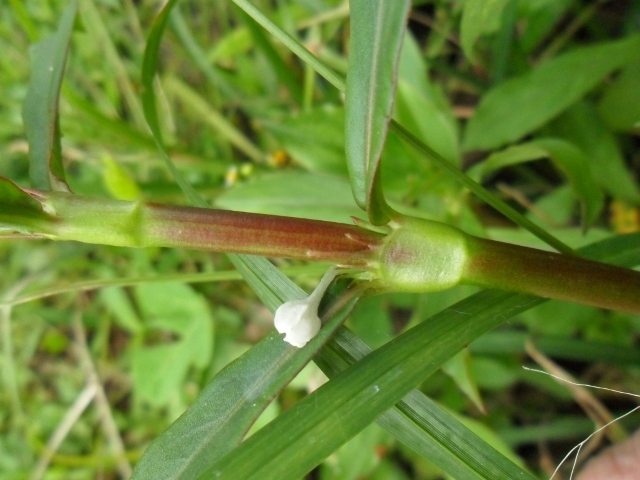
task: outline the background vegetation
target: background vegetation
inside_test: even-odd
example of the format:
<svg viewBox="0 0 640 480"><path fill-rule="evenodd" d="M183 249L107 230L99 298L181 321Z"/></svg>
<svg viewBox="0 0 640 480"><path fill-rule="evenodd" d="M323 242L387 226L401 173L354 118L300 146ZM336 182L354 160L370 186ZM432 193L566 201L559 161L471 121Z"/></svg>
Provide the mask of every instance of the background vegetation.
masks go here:
<svg viewBox="0 0 640 480"><path fill-rule="evenodd" d="M166 249L133 250L81 244L1 240L1 305L0 477L9 478L113 478L127 475L147 445L177 418L219 370L272 330L271 316L223 255ZM414 2L401 59L395 118L444 157L486 185L535 222L574 248L640 228L638 123L640 119L639 56L640 3L522 0L487 2ZM341 94L229 2L184 1L175 9L161 48L160 126L174 163L196 190L217 207L346 222L360 212L353 200L344 159L344 111ZM574 401L580 394L521 367L553 356L556 374L565 369L584 382L637 393L640 358L637 347L640 324L638 317L553 301L526 312L478 340L421 386L422 391L460 418L480 436L540 476L547 477L568 450L593 430L593 423ZM61 96L61 125L67 180L77 194L184 204L184 197L163 165L147 128L140 99L142 57L147 33L160 5L151 1L81 1ZM477 235L540 247L542 243L473 197L462 186L391 135L382 162L386 196L398 211L451 223ZM28 186L27 150L21 112L29 80L28 46L55 30L66 1L10 1L0 6L0 174ZM441 478L440 469L373 423L322 463L313 478ZM347 72L349 13L346 3L320 0L256 2L259 8L339 74ZM426 295L388 294L361 301L346 324L374 349L475 290L468 286ZM254 428L265 424L325 381L317 367L309 366L272 402ZM308 290L327 266L276 260L276 264ZM614 417L634 406L627 398L605 393L602 400ZM618 440L640 423L631 415L608 436ZM600 412L595 423L606 421L608 414Z"/></svg>

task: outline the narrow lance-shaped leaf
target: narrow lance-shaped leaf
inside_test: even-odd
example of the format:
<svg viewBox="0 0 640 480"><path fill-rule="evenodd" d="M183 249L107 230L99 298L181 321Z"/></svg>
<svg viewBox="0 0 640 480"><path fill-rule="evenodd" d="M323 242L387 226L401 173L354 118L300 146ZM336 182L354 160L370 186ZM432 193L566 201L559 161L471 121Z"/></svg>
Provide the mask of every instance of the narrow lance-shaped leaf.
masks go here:
<svg viewBox="0 0 640 480"><path fill-rule="evenodd" d="M422 456L437 465L454 478L494 480L533 480L533 477L463 425L449 413L417 389L412 391L376 420L379 425ZM343 328L314 360L331 379L353 364L371 353L372 349L347 328Z"/></svg>
<svg viewBox="0 0 640 480"><path fill-rule="evenodd" d="M288 65L280 55L267 36L260 25L250 16L240 9L239 13L250 33L256 47L264 54L268 61L268 63L274 71L279 80L288 90L292 98L295 102L300 103L302 98L302 88L299 80L292 70L292 66Z"/></svg>
<svg viewBox="0 0 640 480"><path fill-rule="evenodd" d="M207 203L201 198L189 183L184 180L169 157L164 147L158 117L154 87L154 81L157 69L160 45L172 8L176 5L176 0L169 0L164 6L154 21L148 36L143 58L142 74L141 76L143 88L142 93L142 101L144 114L161 156L172 175L192 204L202 207L208 207Z"/></svg>
<svg viewBox="0 0 640 480"><path fill-rule="evenodd" d="M224 369L210 382L193 404L178 420L149 447L134 471L133 479L191 479L210 466L236 446L262 411L285 385L297 374L342 323L355 304L359 295L342 291L331 293L326 311L330 312L325 319L326 323L317 336L303 348L296 348L284 342L281 335L274 331L254 347ZM245 257L241 263L234 255L231 259L272 312L284 301L305 297L305 293L286 278L268 261L259 257Z"/></svg>
<svg viewBox="0 0 640 480"><path fill-rule="evenodd" d="M350 4L351 18L350 49L346 88L346 153L353 193L357 204L366 211L372 223L378 225L386 223L389 219L389 209L382 194L378 168L388 129L395 93L397 69L405 27L407 13L411 2L406 0L372 2L368 0L352 0Z"/></svg>
<svg viewBox="0 0 640 480"><path fill-rule="evenodd" d="M76 1L69 3L63 14L58 29L55 34L33 45L30 50L30 75L29 86L23 109L23 115L29 147L30 167L30 179L33 187L42 190L68 191L62 161L58 109L60 88L65 67L68 49L77 9Z"/></svg>
<svg viewBox="0 0 640 480"><path fill-rule="evenodd" d="M473 116L468 123L464 144L466 150L495 148L517 140L523 136L539 128L586 94L613 71L637 59L640 55L640 34L625 39L574 50L544 63L526 74L508 80L500 84L483 96Z"/></svg>

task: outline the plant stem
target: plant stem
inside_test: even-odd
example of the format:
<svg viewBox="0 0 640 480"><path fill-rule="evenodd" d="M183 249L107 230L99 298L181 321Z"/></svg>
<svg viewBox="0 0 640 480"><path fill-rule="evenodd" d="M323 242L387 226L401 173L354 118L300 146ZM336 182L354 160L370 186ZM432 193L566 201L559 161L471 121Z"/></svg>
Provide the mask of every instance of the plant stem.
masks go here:
<svg viewBox="0 0 640 480"><path fill-rule="evenodd" d="M159 247L182 248L314 260L327 261L349 267L365 267L375 260L375 250L384 235L352 225L314 220L192 207L162 205L154 203L128 202L106 199L98 199L56 192L47 193L29 192L38 196L46 211L52 212L53 218L41 233L58 240L73 240L81 242L133 247Z"/></svg>
<svg viewBox="0 0 640 480"><path fill-rule="evenodd" d="M525 293L636 314L640 314L640 272L604 264L581 258L478 238L442 223L397 215L382 233L370 230L365 224L352 225L306 219L201 208L84 197L63 192L22 191L35 205L27 205L27 199L19 197L21 210L12 216L7 216L10 225L24 233L62 240L130 247L159 247L182 248L332 262L344 267L369 270L361 279L370 280L369 287L384 291L426 292L442 290L462 283Z"/></svg>
<svg viewBox="0 0 640 480"><path fill-rule="evenodd" d="M543 297L578 302L583 304L635 314L640 314L640 272L593 261L570 255L565 255L468 236L468 257L462 282L469 283L488 288L496 288L511 291L526 292Z"/></svg>

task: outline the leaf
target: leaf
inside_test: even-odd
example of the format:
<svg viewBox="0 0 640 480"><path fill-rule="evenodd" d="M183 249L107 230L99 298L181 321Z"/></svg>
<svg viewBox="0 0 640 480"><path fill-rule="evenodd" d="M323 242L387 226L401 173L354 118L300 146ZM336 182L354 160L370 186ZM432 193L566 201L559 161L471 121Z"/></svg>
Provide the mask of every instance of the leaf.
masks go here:
<svg viewBox="0 0 640 480"><path fill-rule="evenodd" d="M531 296L495 291L484 291L467 298L420 324L399 337L363 358L278 417L205 472L198 478L263 478L294 479L303 476L338 447L404 397L414 386L423 381L445 361L470 342L495 326L547 300ZM502 478L507 479L518 478L497 468L494 460L501 459L493 454L488 458L472 455L452 442L447 431L442 435L438 434L440 441L468 461L468 470L483 472L481 478L493 479ZM585 257L608 260L606 252L626 249L628 265L633 265L640 261L636 235L633 239L621 237L608 240L581 250ZM322 352L334 359L345 358L343 345L349 345L348 339L330 341L329 350ZM345 330L341 330L336 339L341 339ZM396 429L397 434L406 433L401 429Z"/></svg>
<svg viewBox="0 0 640 480"><path fill-rule="evenodd" d="M510 147L502 151L494 153L483 162L476 165L470 175L484 178L491 173L508 166L527 162L543 158L550 157L558 167L568 178L574 194L581 202L583 206L583 219L586 226L590 225L600 213L604 202L604 196L590 169L588 157L577 147L571 143L563 140L552 138L541 138L533 141Z"/></svg>
<svg viewBox="0 0 640 480"><path fill-rule="evenodd" d="M452 177L470 189L473 193L493 207L515 223L521 226L560 252L571 254L572 249L526 218L503 201L483 187L469 178L457 168L432 149L410 132L402 127L399 123L392 120L391 125L392 129L399 138L438 165ZM343 79L320 61L303 45L268 19L263 13L247 0L232 0L241 8L268 31L294 52L300 58L310 66L320 75L339 90L344 92L345 86Z"/></svg>
<svg viewBox="0 0 640 480"><path fill-rule="evenodd" d="M341 324L357 300L358 295L346 298L340 293L332 297L333 301L324 304L331 313L317 336L301 349L293 347L284 342L281 335L274 331L243 355L223 369L205 388L190 408L165 432L151 444L134 470L133 479L191 479L235 447L265 407L311 358ZM245 257L246 262L238 262L234 255L235 265L246 275L249 283L272 312L284 301L302 297L306 294L293 284L266 260L260 257Z"/></svg>
<svg viewBox="0 0 640 480"><path fill-rule="evenodd" d="M264 119L261 123L265 130L275 137L286 152L295 162L312 172L328 173L345 176L347 171L344 159L345 140L344 135L344 109L329 105L319 107L293 115L284 119L270 120Z"/></svg>
<svg viewBox="0 0 640 480"><path fill-rule="evenodd" d="M388 207L378 187L378 167L387 134L395 94L397 66L404 34L406 19L410 2L406 0L399 0L391 2L371 2L367 0L352 0L350 4L351 22L349 64L347 76L345 113L346 117L346 153L353 194L357 204L367 212L372 223L378 225L386 223L389 218Z"/></svg>
<svg viewBox="0 0 640 480"><path fill-rule="evenodd" d="M160 45L172 8L176 5L176 0L169 0L154 20L147 38L147 42L144 52L141 78L142 84L142 101L144 114L161 156L170 172L182 190L193 205L201 207L208 207L208 205L182 176L169 157L164 147L158 119L154 86L154 81L157 69Z"/></svg>
<svg viewBox="0 0 640 480"><path fill-rule="evenodd" d="M613 197L625 200L630 203L640 204L640 190L627 167L617 139L612 132L608 130L591 103L584 101L576 104L555 120L552 125L554 132L577 146L587 155L589 168L595 181ZM633 95L627 97L630 106L633 102Z"/></svg>
<svg viewBox="0 0 640 480"><path fill-rule="evenodd" d="M107 155L102 158L103 168L104 166L103 177L103 181L109 192L115 199L133 201L141 198L141 193L137 184L124 167L119 164L111 157Z"/></svg>
<svg viewBox="0 0 640 480"><path fill-rule="evenodd" d="M171 343L134 350L132 361L132 374L136 389L142 398L156 405L165 405L178 390L190 365L203 368L208 364L212 353L213 337L213 322L206 300L189 286L180 283L168 282L167 283L145 284L139 286L134 290L138 305L142 313L147 319L146 326L171 331L179 336L179 340Z"/></svg>
<svg viewBox="0 0 640 480"><path fill-rule="evenodd" d="M499 29L503 9L510 0L465 0L463 3L461 24L460 29L460 39L462 48L465 55L471 62L475 62L474 46L477 39L484 34L493 32Z"/></svg>
<svg viewBox="0 0 640 480"><path fill-rule="evenodd" d="M231 188L217 198L216 207L232 210L341 222L350 222L349 217L359 212L354 202L347 182L344 178L330 175L312 174L304 172L296 172L288 171L262 175L245 183L239 184Z"/></svg>
<svg viewBox="0 0 640 480"><path fill-rule="evenodd" d="M0 229L5 228L12 228L18 231L26 233L25 227L31 226L35 227L43 222L51 221L49 216L44 212L40 203L30 195L8 179L0 176Z"/></svg>
<svg viewBox="0 0 640 480"><path fill-rule="evenodd" d="M536 145L541 147L547 151L554 162L567 177L574 193L581 203L583 216L583 224L585 228L592 224L599 214L604 204L604 196L590 171L588 159L584 153L574 145L568 142L557 139L549 138L547 139L538 139L533 142Z"/></svg>
<svg viewBox="0 0 640 480"><path fill-rule="evenodd" d="M640 88L638 88L638 79L640 76L640 59L628 65L614 82L606 87L600 100L598 106L598 111L603 119L612 129L620 131L629 131L640 128Z"/></svg>
<svg viewBox="0 0 640 480"><path fill-rule="evenodd" d="M30 179L33 187L42 190L70 191L65 179L61 148L58 111L59 95L72 31L78 4L74 1L69 3L62 16L58 29L55 34L33 45L30 49L30 66L31 70L28 90L23 107L23 116L29 147L30 169Z"/></svg>
<svg viewBox="0 0 640 480"><path fill-rule="evenodd" d="M270 477L282 479L300 478L343 443L391 407L470 341L528 307L544 301L533 297L488 291L468 298L412 329L359 361L287 411L242 444L232 453L208 470L208 477L249 479Z"/></svg>
<svg viewBox="0 0 640 480"><path fill-rule="evenodd" d="M116 287L101 288L98 293L98 298L107 311L111 313L120 327L131 333L136 334L142 332L143 327L133 306L130 299L122 288Z"/></svg>
<svg viewBox="0 0 640 480"><path fill-rule="evenodd" d="M506 167L536 160L548 157L548 153L546 150L532 142L511 146L501 151L492 153L486 160L478 163L468 170L467 174L476 181L481 182L492 173Z"/></svg>
<svg viewBox="0 0 640 480"><path fill-rule="evenodd" d="M451 176L471 190L475 195L495 208L504 215L562 253L572 254L572 249L526 218L499 198L477 183L470 179L456 167L449 162L410 132L402 127L399 123L392 120L391 127L398 137L435 163ZM342 78L320 61L304 46L289 34L285 32L272 22L250 2L246 0L233 0L233 2L241 8L268 31L294 52L300 58L340 91L345 92L345 84Z"/></svg>
<svg viewBox="0 0 640 480"><path fill-rule="evenodd" d="M442 365L442 370L453 379L457 386L464 394L482 413L486 414L486 410L483 403L474 374L472 372L470 363L471 359L468 349L463 349Z"/></svg>
<svg viewBox="0 0 640 480"><path fill-rule="evenodd" d="M392 131L406 142L435 163L452 177L465 186L480 199L492 206L506 217L518 225L532 233L537 237L560 252L568 254L573 254L573 250L561 241L525 217L510 206L483 187L471 178L462 172L454 165L421 141L410 132L402 127L399 123L392 121Z"/></svg>
<svg viewBox="0 0 640 480"><path fill-rule="evenodd" d="M340 91L345 91L345 84L344 79L329 68L295 38L283 30L273 22L252 3L248 0L232 0L234 3L266 30L280 41L284 45L311 67L320 75Z"/></svg>
<svg viewBox="0 0 640 480"><path fill-rule="evenodd" d="M458 165L460 158L457 124L448 102L429 81L427 66L424 61L422 53L413 37L408 32L405 38L400 58L397 96L394 112L394 118L406 128L412 132L450 162Z"/></svg>
<svg viewBox="0 0 640 480"><path fill-rule="evenodd" d="M418 390L413 390L399 402L383 414L377 421L379 425L422 456L431 461L455 478L486 479L491 480L519 478L525 480L533 480L531 476L498 452L482 438L480 438L448 412ZM368 346L347 329L342 329L328 348L322 351L318 362L326 374L331 378L373 351Z"/></svg>
<svg viewBox="0 0 640 480"><path fill-rule="evenodd" d="M465 150L482 149L492 149L517 140L540 127L585 95L613 71L638 58L640 50L640 36L634 36L622 40L604 43L575 50L544 63L526 74L507 80L483 95L473 117L468 122L463 146Z"/></svg>
<svg viewBox="0 0 640 480"><path fill-rule="evenodd" d="M240 9L241 17L253 38L255 46L260 49L265 56L269 64L276 74L280 82L287 88L292 99L299 104L302 99L302 88L300 82L293 73L292 65L287 65L273 45L259 24L250 16Z"/></svg>

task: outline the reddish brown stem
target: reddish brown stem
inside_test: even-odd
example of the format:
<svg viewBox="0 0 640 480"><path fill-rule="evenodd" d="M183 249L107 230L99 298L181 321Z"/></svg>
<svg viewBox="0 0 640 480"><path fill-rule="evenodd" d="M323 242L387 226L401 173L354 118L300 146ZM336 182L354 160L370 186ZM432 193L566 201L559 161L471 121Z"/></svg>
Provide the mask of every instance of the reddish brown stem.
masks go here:
<svg viewBox="0 0 640 480"><path fill-rule="evenodd" d="M636 314L640 314L640 272L588 260L582 258L472 237L468 244L469 254L463 281L484 287L526 292L543 297L572 301L594 306Z"/></svg>
<svg viewBox="0 0 640 480"><path fill-rule="evenodd" d="M376 249L384 235L352 225L314 220L211 209L91 198L57 192L43 194L37 191L39 200L52 214L51 219L42 223L42 233L61 240L76 240L82 242L134 247L160 246L279 257L328 261L349 267L364 267L376 261Z"/></svg>
<svg viewBox="0 0 640 480"><path fill-rule="evenodd" d="M322 260L353 266L365 266L372 258L372 251L380 241L383 235L346 224L306 219L220 210L148 204L145 208L146 217L149 222L148 233L153 244L171 247L178 247L284 257L288 258Z"/></svg>

